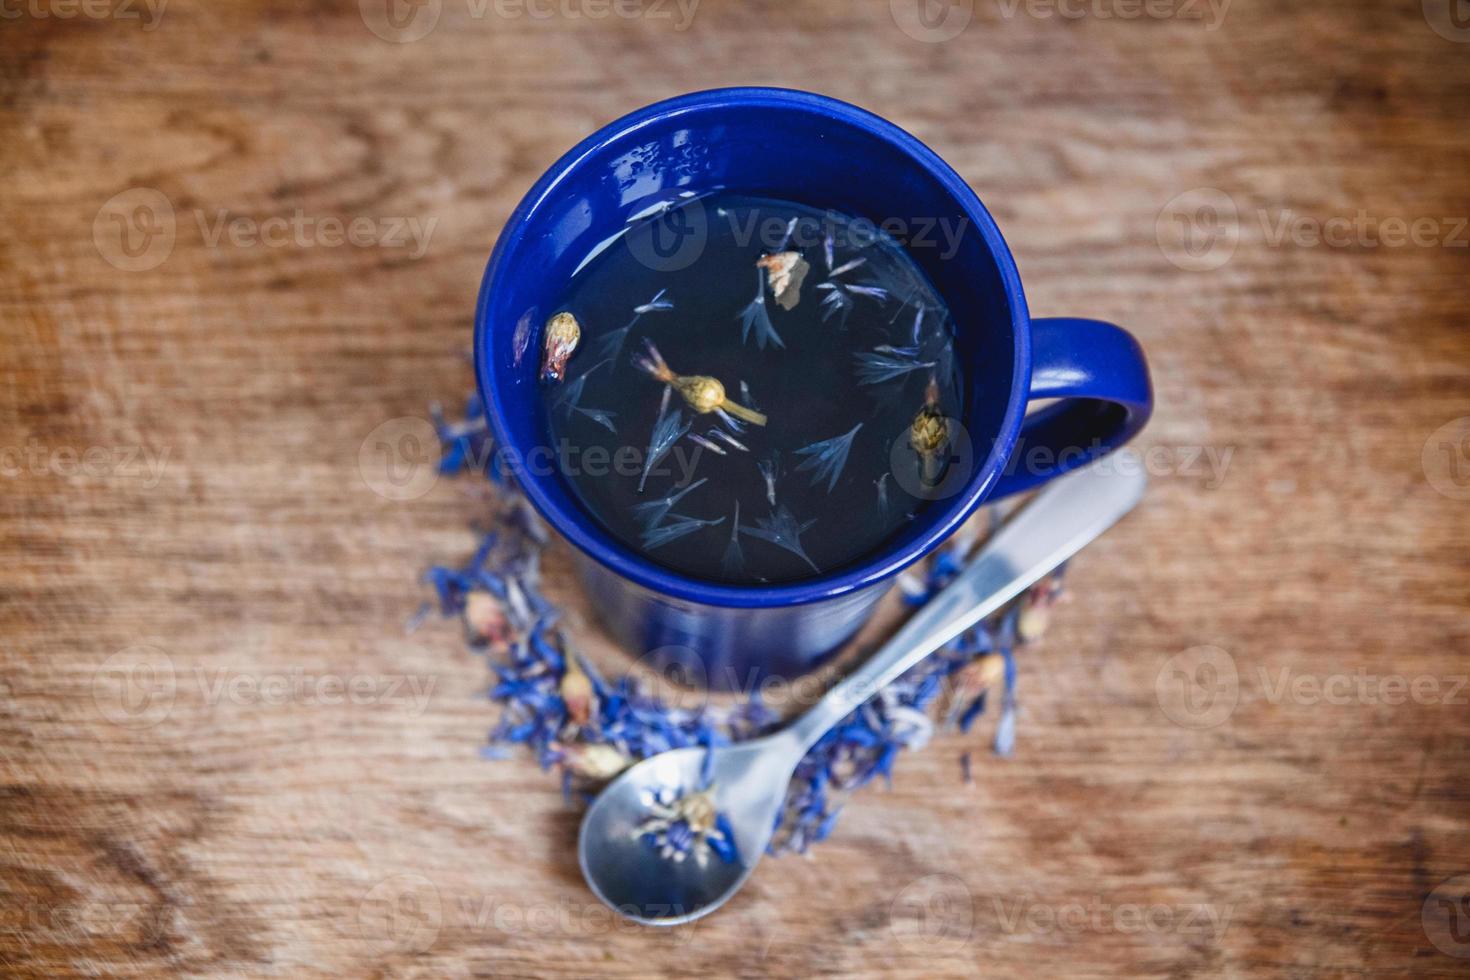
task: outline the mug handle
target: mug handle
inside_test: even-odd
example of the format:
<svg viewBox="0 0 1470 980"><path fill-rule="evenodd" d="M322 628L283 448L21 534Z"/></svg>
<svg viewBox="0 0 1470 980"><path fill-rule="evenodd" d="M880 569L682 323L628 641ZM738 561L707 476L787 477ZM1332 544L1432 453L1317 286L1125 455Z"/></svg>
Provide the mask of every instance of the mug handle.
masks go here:
<svg viewBox="0 0 1470 980"><path fill-rule="evenodd" d="M1014 450L988 499L993 500L1030 489L1121 447L1145 425L1153 409L1152 389L1146 360L1137 339L1121 328L1103 321L1079 318L1040 318L1032 320L1032 371L1029 399L1055 398L1063 400L1029 414L1024 421Z"/></svg>

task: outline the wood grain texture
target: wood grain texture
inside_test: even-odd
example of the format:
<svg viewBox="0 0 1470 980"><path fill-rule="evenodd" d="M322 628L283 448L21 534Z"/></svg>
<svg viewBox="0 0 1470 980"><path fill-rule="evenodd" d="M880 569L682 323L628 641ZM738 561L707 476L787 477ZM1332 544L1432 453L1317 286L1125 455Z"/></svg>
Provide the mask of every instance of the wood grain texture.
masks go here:
<svg viewBox="0 0 1470 980"><path fill-rule="evenodd" d="M1108 17L1127 1L1072 5L1083 17L1042 16L1051 6L977 0L967 29L941 44L907 36L884 3L701 2L685 31L668 18L509 17L448 0L428 37L390 44L365 26L370 0L170 0L159 17L58 16L66 0L26 0L0 21L0 741L0 971L16 976L760 976L1466 976L1470 941L1437 949L1422 916L1438 885L1470 870L1470 493L1431 434L1470 414L1470 315L1466 101L1470 46L1436 34L1419 2L1235 0L1222 17ZM365 486L358 453L375 426L465 394L472 301L493 239L522 192L561 151L622 111L687 90L741 82L811 87L883 113L931 144L980 191L1016 251L1033 312L1110 318L1133 329L1150 352L1160 404L1143 438L1163 472L1140 511L1076 562L1051 632L1021 662L1022 729L1015 759L992 760L983 733L943 736L901 765L892 789L861 793L814 858L771 861L718 917L664 933L613 923L582 887L572 848L578 813L530 761L480 762L476 753L494 719L484 665L445 623L404 635L425 563L464 555L484 500L449 480L413 501L388 501ZM330 245L319 236L277 245L211 240L220 214L258 224L279 217L433 221L427 248ZM1193 273L1170 261L1171 200L1197 204L1202 187L1224 192L1237 210L1238 245L1218 268ZM132 272L104 205L137 187L161 194L175 216L176 239L161 265ZM1316 221L1433 219L1436 245L1319 244L1275 232L1294 216ZM1208 690L1176 689L1175 656L1216 646L1236 669L1232 712L1205 728ZM555 546L546 570L556 595L579 604L564 546ZM1339 705L1289 686L1364 676ZM1429 680L1404 704L1379 695L1382 677ZM343 704L313 700L323 677L364 685ZM1191 446L1231 456L1222 474L1186 461ZM586 626L591 655L614 666L622 655ZM974 784L960 780L961 753L975 752Z"/></svg>

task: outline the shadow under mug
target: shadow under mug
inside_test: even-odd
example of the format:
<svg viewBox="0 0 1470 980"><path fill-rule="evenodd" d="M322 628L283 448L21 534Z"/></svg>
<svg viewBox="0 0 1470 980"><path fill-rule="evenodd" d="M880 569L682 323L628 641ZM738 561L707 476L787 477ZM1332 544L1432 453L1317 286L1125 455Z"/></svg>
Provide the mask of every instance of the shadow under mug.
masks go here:
<svg viewBox="0 0 1470 980"><path fill-rule="evenodd" d="M965 385L963 418L951 421L953 454L947 476L917 517L876 553L824 575L786 584L741 586L693 579L658 565L612 538L579 504L564 476L552 467L518 467L514 474L534 506L577 550L579 570L590 602L620 643L661 671L675 664L684 678L713 689L746 689L768 677L793 677L817 665L863 625L900 570L935 550L983 502L1028 489L1119 447L1141 429L1152 411L1152 395L1146 362L1134 337L1114 325L1092 320L1030 318L1013 258L992 218L962 179L928 147L886 120L848 104L812 93L768 88L732 88L690 94L648 106L603 127L570 150L537 181L509 219L488 262L476 310L475 361L479 385L498 445L522 461L549 440L537 377L542 328L581 262L624 234L635 216L676 215L678 237L647 255L649 265L675 269L697 257L711 219L699 205L700 195L715 190L793 201L866 219L896 236L948 304ZM1028 401L1058 400L1027 415Z"/></svg>

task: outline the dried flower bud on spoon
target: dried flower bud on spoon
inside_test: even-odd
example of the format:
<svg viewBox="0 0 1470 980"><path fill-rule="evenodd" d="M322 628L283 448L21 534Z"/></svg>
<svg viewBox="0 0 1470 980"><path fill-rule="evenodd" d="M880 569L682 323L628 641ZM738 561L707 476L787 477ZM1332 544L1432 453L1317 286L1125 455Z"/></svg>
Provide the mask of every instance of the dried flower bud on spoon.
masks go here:
<svg viewBox="0 0 1470 980"><path fill-rule="evenodd" d="M567 361L576 350L581 338L581 328L575 317L571 313L564 311L556 314L547 322L544 333L541 381L559 382L565 378Z"/></svg>
<svg viewBox="0 0 1470 980"><path fill-rule="evenodd" d="M701 414L712 412L727 414L756 425L766 426L767 417L728 398L722 383L713 377L675 374L668 366L653 343L645 339L645 354L634 357L633 362L636 367L678 392L694 412Z"/></svg>
<svg viewBox="0 0 1470 980"><path fill-rule="evenodd" d="M785 310L791 310L799 303L801 286L810 266L797 251L787 251L763 256L755 262L758 267L766 270L769 285L778 304Z"/></svg>

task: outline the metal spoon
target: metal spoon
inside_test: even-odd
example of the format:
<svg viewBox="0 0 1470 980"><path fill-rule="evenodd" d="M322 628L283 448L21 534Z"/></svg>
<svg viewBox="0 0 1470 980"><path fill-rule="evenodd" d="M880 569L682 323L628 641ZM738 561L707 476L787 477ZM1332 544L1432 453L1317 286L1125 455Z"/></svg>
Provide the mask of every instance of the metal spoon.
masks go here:
<svg viewBox="0 0 1470 980"><path fill-rule="evenodd" d="M648 925L673 925L695 920L719 908L742 886L767 848L793 772L804 755L827 731L912 666L1006 604L1112 526L1140 501L1147 481L1140 466L1087 467L1055 480L992 537L968 567L945 589L904 624L870 660L827 693L812 709L785 729L765 737L713 750L710 766L717 808L729 818L740 860L727 863L713 856L706 862L669 860L638 838L637 827L647 817L654 794L661 789L699 790L707 748L685 748L660 753L629 768L601 792L582 820L578 855L585 879L600 899L622 915Z"/></svg>

